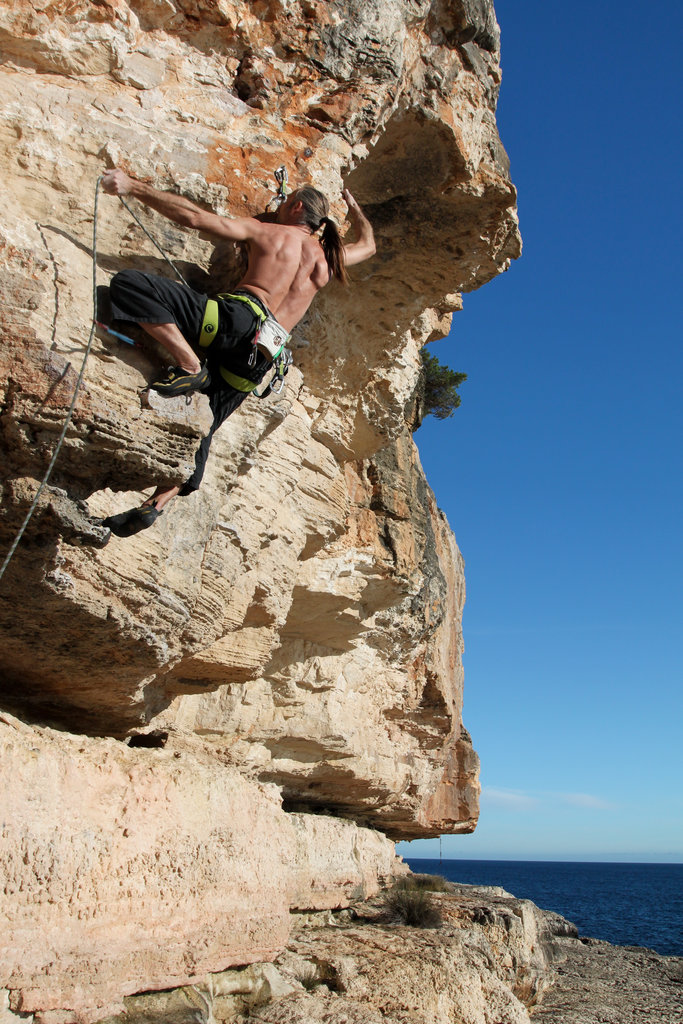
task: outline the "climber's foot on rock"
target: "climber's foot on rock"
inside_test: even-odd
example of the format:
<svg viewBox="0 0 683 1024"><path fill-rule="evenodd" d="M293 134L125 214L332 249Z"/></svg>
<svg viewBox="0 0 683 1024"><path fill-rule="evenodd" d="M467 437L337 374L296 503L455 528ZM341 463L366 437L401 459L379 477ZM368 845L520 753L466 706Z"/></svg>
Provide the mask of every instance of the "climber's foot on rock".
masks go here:
<svg viewBox="0 0 683 1024"><path fill-rule="evenodd" d="M201 367L197 373L191 373L178 366L169 369L166 374L154 380L148 385L149 389L154 390L161 394L168 396L188 395L203 388L209 379L209 372L206 366Z"/></svg>
<svg viewBox="0 0 683 1024"><path fill-rule="evenodd" d="M143 504L143 505L104 519L101 524L119 537L130 537L150 527L162 513L152 504Z"/></svg>
<svg viewBox="0 0 683 1024"><path fill-rule="evenodd" d="M77 546L100 548L104 548L108 543L111 538L111 531L101 518L90 517L85 525L77 532L69 536L64 537L67 543Z"/></svg>

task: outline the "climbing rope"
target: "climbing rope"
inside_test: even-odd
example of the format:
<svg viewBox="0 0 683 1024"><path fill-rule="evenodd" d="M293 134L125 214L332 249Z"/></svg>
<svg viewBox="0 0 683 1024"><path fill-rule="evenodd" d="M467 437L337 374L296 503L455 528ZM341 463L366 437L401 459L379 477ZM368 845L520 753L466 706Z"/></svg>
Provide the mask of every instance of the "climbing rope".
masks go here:
<svg viewBox="0 0 683 1024"><path fill-rule="evenodd" d="M176 265L165 252L161 246L157 242L133 210L125 201L122 196L118 196L122 204L131 215L141 228L144 233L167 262L172 268L180 280L186 287L190 287Z"/></svg>
<svg viewBox="0 0 683 1024"><path fill-rule="evenodd" d="M0 570L0 581L9 564L34 513L41 495L47 484L50 477L66 435L73 413L95 334L97 317L97 299L96 272L97 266L96 251L99 190L102 177L97 178L95 190L93 223L92 268L93 306L93 320L80 371L62 430L49 465L32 503Z"/></svg>
<svg viewBox="0 0 683 1024"><path fill-rule="evenodd" d="M112 330L98 321L96 276L97 266L97 240L99 192L102 176L96 180L93 221L92 265L93 313L92 324L80 371L61 433L46 472L23 522L0 569L0 581L11 560L36 509L40 498L49 480L69 427L84 375L86 365L92 346L96 329L99 326L132 345L136 344L133 340ZM172 268L182 283L189 287L185 279L175 264L156 241L136 214L120 195L121 202L156 248Z"/></svg>

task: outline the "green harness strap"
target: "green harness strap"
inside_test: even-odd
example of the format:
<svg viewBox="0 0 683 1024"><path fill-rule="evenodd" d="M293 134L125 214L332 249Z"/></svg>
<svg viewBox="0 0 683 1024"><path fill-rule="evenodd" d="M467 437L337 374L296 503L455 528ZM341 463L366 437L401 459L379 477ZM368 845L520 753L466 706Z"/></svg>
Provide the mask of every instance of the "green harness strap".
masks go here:
<svg viewBox="0 0 683 1024"><path fill-rule="evenodd" d="M219 319L218 303L214 300L208 298L199 337L199 345L205 348L209 346L212 342L218 329Z"/></svg>
<svg viewBox="0 0 683 1024"><path fill-rule="evenodd" d="M234 388L239 391L248 393L255 390L258 385L250 380L241 377L232 373L222 366L220 366L219 371L224 380Z"/></svg>
<svg viewBox="0 0 683 1024"><path fill-rule="evenodd" d="M199 337L199 346L208 347L213 341L219 325L219 308L216 300L208 299L205 310ZM233 299L241 302L248 306L262 325L268 317L257 303L244 294L220 293L218 297L222 299Z"/></svg>
<svg viewBox="0 0 683 1024"><path fill-rule="evenodd" d="M216 336L219 324L219 308L216 300L208 299L205 310L199 337L199 345L204 348L209 347ZM238 391L249 393L257 388L257 384L247 379L234 374L224 367L220 365L219 370L224 380ZM242 302L247 305L257 318L260 325L268 318L257 303L244 294L220 293L218 298L225 299L232 299Z"/></svg>
<svg viewBox="0 0 683 1024"><path fill-rule="evenodd" d="M265 322L267 315L259 305L247 295L243 293L219 293L218 297L222 299L233 299L242 302L248 306L257 317L261 323Z"/></svg>

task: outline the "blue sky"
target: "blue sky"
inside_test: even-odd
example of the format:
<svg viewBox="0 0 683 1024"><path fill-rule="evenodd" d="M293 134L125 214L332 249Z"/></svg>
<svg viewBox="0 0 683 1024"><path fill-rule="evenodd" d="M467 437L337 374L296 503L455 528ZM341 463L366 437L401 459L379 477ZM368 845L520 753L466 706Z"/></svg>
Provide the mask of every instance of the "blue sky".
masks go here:
<svg viewBox="0 0 683 1024"><path fill-rule="evenodd" d="M456 534L466 561L468 596L465 618L465 720L482 760L481 824L471 837L443 837L443 856L464 858L683 861L682 725L683 495L682 427L683 343L680 282L683 188L677 44L683 25L680 6L671 0L649 8L628 0L549 5L546 0L498 0L496 8L502 31L503 84L497 120L517 187L524 254L507 273L466 298L448 340L430 346L441 361L468 373L459 410L446 422L429 417L416 436L429 481ZM403 856L438 856L438 840L398 844Z"/></svg>

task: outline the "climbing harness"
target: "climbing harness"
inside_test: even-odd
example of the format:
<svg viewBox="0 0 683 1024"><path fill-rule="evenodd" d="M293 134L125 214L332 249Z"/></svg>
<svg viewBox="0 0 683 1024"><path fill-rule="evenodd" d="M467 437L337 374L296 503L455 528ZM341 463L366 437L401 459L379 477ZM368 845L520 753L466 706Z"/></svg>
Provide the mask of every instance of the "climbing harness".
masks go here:
<svg viewBox="0 0 683 1024"><path fill-rule="evenodd" d="M258 384L232 373L223 366L219 367L219 371L223 379L238 391L252 393L256 398L261 399L268 397L271 393L278 394L282 391L285 377L293 360L291 351L283 346L273 361L273 376L261 393L256 391Z"/></svg>
<svg viewBox="0 0 683 1024"><path fill-rule="evenodd" d="M219 320L219 307L216 300L208 299L198 341L200 347L206 348L212 343L218 330ZM259 327L267 320L267 314L258 304L245 293L241 292L234 293L220 293L218 297L222 299L239 301L248 306L259 322ZM255 362L255 358L249 362L251 366Z"/></svg>
<svg viewBox="0 0 683 1024"><path fill-rule="evenodd" d="M218 297L225 300L234 300L244 303L256 315L260 326L252 341L252 351L249 358L249 366L255 365L257 354L257 345L263 347L268 353L272 361L274 372L273 376L261 393L256 392L258 384L234 373L226 367L220 366L219 371L223 379L231 386L240 392L253 393L256 398L263 399L272 393L279 394L284 386L284 379L293 360L291 351L285 347L291 336L285 329L253 299L245 292L238 292L232 293L220 293ZM212 343L218 331L219 323L219 306L216 300L208 299L199 336L199 345L207 349Z"/></svg>

